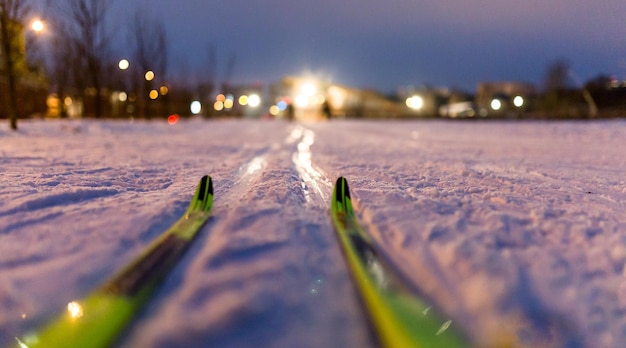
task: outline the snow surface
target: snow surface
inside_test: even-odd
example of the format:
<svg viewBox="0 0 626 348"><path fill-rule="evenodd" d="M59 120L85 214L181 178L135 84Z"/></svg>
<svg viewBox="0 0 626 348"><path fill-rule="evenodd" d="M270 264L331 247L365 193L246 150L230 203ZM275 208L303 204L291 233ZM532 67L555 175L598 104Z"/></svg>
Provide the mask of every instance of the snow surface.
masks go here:
<svg viewBox="0 0 626 348"><path fill-rule="evenodd" d="M347 121L295 124L278 121L205 121L193 119L171 126L164 122L90 121L24 121L18 134L0 127L0 346L6 346L97 286L137 254L183 213L200 176L210 173L215 183L214 217L118 346L123 347L366 347L375 345L348 275L327 213L333 181L340 175L347 176L363 224L381 250L422 295L452 319L452 325L467 332L478 346L617 347L626 342L626 169L626 121L572 122L419 122Z"/></svg>

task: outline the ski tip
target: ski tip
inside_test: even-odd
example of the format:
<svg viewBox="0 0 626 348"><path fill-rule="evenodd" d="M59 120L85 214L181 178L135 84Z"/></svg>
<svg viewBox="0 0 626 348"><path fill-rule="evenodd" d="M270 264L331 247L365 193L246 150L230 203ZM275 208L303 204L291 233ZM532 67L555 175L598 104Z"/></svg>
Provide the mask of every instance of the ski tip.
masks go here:
<svg viewBox="0 0 626 348"><path fill-rule="evenodd" d="M213 185L211 177L208 175L204 175L200 180L198 185L193 199L190 204L188 209L188 213L195 211L207 212L211 210L213 199Z"/></svg>
<svg viewBox="0 0 626 348"><path fill-rule="evenodd" d="M333 194L333 198L331 206L331 210L335 212L339 212L352 213L352 205L351 201L350 192L347 180L345 177L342 176L337 179Z"/></svg>
<svg viewBox="0 0 626 348"><path fill-rule="evenodd" d="M350 198L350 195L348 183L346 178L342 176L341 176L337 179L336 183L335 188L335 200L339 202L343 202L344 201L344 197Z"/></svg>

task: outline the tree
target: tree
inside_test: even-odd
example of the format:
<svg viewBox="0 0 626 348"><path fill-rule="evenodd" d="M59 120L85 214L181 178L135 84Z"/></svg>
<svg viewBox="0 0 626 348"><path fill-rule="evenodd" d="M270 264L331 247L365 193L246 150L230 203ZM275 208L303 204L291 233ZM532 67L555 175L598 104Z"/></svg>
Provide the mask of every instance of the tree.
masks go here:
<svg viewBox="0 0 626 348"><path fill-rule="evenodd" d="M83 70L84 82L94 93L94 117L99 118L103 114L102 91L105 86L105 76L106 62L110 50L109 46L113 35L106 27L106 20L111 0L66 0L62 8L62 12L67 20L65 37L70 41L71 46L75 48L77 55L81 59L79 69Z"/></svg>
<svg viewBox="0 0 626 348"><path fill-rule="evenodd" d="M133 36L131 40L135 49L133 53L133 61L136 66L138 85L139 100L142 104L140 110L145 118L150 118L151 114L149 106L150 102L149 94L154 83L152 79L149 80L145 78L146 71L153 71L157 79L164 81L167 70L167 48L165 27L163 21L154 17L147 15L144 9L138 9L132 22L131 33Z"/></svg>
<svg viewBox="0 0 626 348"><path fill-rule="evenodd" d="M59 22L58 26L54 28L54 34L51 39L52 43L50 47L50 55L46 67L48 78L53 87L53 91L57 93L58 97L62 100L69 94L76 91L72 90L79 85L79 81L82 80L81 75L77 72L75 67L81 66L82 58L78 55L70 37L68 35L68 30ZM61 103L61 117L67 117L68 113L65 103Z"/></svg>
<svg viewBox="0 0 626 348"><path fill-rule="evenodd" d="M545 82L545 88L547 92L554 91L563 90L568 87L569 77L569 73L570 69L567 61L563 59L558 59L553 62L549 64L546 71Z"/></svg>
<svg viewBox="0 0 626 348"><path fill-rule="evenodd" d="M0 51L3 62L3 68L6 75L6 80L8 88L8 110L11 130L17 130L18 104L18 96L17 87L20 70L25 68L25 53L23 37L23 21L28 11L28 7L25 0L0 0Z"/></svg>

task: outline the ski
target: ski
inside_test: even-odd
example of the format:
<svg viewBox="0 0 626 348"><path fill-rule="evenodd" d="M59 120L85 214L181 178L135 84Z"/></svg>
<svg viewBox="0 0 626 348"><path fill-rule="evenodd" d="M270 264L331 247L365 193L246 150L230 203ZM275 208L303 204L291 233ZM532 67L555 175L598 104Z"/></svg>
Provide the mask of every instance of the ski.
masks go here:
<svg viewBox="0 0 626 348"><path fill-rule="evenodd" d="M51 321L39 331L27 334L22 339L16 338L19 347L109 347L125 329L132 319L154 293L158 285L181 257L210 216L213 200L213 185L210 176L203 176L197 186L195 194L184 215L123 269L83 299L69 303L66 311Z"/></svg>
<svg viewBox="0 0 626 348"><path fill-rule="evenodd" d="M451 327L451 322L436 314L432 308L400 284L397 276L393 273L385 260L379 254L359 223L354 211L347 180L343 177L339 177L334 188L331 204L331 217L345 259L354 284L364 306L372 327L380 344L385 347L461 347L468 346L466 339Z"/></svg>

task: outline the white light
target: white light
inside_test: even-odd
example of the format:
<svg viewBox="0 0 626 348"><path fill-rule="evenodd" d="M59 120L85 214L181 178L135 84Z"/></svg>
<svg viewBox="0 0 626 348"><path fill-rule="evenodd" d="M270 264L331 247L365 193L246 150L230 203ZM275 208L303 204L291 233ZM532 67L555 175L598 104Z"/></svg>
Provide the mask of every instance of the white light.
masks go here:
<svg viewBox="0 0 626 348"><path fill-rule="evenodd" d="M130 64L128 60L126 59L121 59L118 64L119 69L122 70L126 70L128 69Z"/></svg>
<svg viewBox="0 0 626 348"><path fill-rule="evenodd" d="M155 75L153 71L150 70L145 73L145 80L148 81L152 81L154 79Z"/></svg>
<svg viewBox="0 0 626 348"><path fill-rule="evenodd" d="M406 99L406 105L410 108L414 110L419 110L423 108L424 102L422 97L416 95Z"/></svg>
<svg viewBox="0 0 626 348"><path fill-rule="evenodd" d="M45 25L44 25L43 21L37 19L32 22L31 27L32 30L38 33L44 30Z"/></svg>
<svg viewBox="0 0 626 348"><path fill-rule="evenodd" d="M195 115L199 114L201 112L202 108L201 103L198 101L193 101L190 106L190 111Z"/></svg>
<svg viewBox="0 0 626 348"><path fill-rule="evenodd" d="M498 99L493 99L491 102L491 108L496 111L500 110L502 106L502 104L500 100Z"/></svg>
<svg viewBox="0 0 626 348"><path fill-rule="evenodd" d="M261 101L260 96L256 94L251 94L248 98L248 105L251 107L257 107L260 105Z"/></svg>
<svg viewBox="0 0 626 348"><path fill-rule="evenodd" d="M295 105L300 108L304 108L308 106L309 104L309 98L305 95L299 95L295 97L294 103Z"/></svg>
<svg viewBox="0 0 626 348"><path fill-rule="evenodd" d="M127 101L128 97L127 93L123 92L120 92L118 98L119 96L119 101L123 102Z"/></svg>
<svg viewBox="0 0 626 348"><path fill-rule="evenodd" d="M520 106L521 108L524 104L524 98L521 96L516 96L513 101L514 105L519 108Z"/></svg>
<svg viewBox="0 0 626 348"><path fill-rule="evenodd" d="M316 88L314 84L312 83L306 83L301 86L301 93L306 96L309 97L313 96L316 92Z"/></svg>

